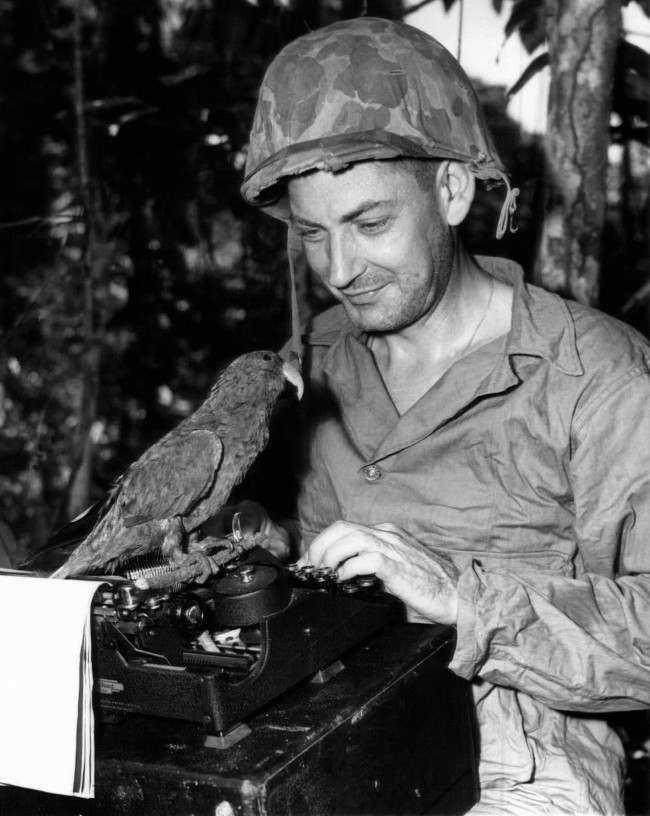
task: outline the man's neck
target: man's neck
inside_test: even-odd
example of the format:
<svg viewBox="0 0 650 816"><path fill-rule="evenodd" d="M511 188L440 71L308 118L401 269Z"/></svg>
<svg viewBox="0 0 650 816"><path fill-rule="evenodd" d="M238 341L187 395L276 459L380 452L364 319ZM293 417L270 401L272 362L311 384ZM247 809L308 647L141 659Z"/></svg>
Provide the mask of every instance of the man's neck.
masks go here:
<svg viewBox="0 0 650 816"><path fill-rule="evenodd" d="M369 345L387 388L399 412L403 413L423 395L458 360L474 350L509 331L512 305L512 288L494 279L478 266L471 256L459 247L454 260L454 268L444 295L431 311L414 324L399 332L372 335Z"/></svg>

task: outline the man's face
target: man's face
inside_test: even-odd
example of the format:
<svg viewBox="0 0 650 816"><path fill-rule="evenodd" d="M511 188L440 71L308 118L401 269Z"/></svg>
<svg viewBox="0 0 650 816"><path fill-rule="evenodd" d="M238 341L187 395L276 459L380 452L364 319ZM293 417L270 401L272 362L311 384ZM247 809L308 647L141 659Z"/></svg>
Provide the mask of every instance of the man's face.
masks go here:
<svg viewBox="0 0 650 816"><path fill-rule="evenodd" d="M453 246L450 229L439 213L433 179L430 191L422 188L411 171L394 162L363 162L339 174L320 171L294 178L289 182L288 191L293 224L302 240L308 263L332 293L343 305L351 321L362 330L373 332L399 331L415 323L430 312L444 294L452 270Z"/></svg>

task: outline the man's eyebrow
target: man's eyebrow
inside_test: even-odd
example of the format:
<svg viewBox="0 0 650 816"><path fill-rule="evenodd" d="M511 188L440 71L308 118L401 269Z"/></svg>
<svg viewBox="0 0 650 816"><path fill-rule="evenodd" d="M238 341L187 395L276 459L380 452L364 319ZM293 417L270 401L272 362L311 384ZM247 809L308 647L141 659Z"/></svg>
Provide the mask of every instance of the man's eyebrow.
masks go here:
<svg viewBox="0 0 650 816"><path fill-rule="evenodd" d="M390 205L395 203L392 199L380 200L371 199L360 203L355 209L343 215L340 220L341 223L347 223L354 220L360 216L366 214L375 209L383 205ZM301 216L295 213L291 213L291 220L308 226L320 226L319 224Z"/></svg>

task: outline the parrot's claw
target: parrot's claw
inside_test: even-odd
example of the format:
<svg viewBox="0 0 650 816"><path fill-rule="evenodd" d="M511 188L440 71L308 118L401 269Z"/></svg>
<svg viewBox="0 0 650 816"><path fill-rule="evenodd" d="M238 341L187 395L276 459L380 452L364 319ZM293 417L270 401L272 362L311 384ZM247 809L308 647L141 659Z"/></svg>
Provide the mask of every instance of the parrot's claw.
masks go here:
<svg viewBox="0 0 650 816"><path fill-rule="evenodd" d="M236 543L230 539L222 539L211 537L192 542L188 553L177 555L177 550L170 553L175 567L170 572L139 579L135 584L141 589L162 589L181 583L204 583L219 572L224 565L256 546L265 546L268 542L268 537L260 532L255 533L244 533L240 542Z"/></svg>
<svg viewBox="0 0 650 816"><path fill-rule="evenodd" d="M214 550L226 548L232 549L232 544L229 538L221 538L213 536L207 536L205 538L191 542L188 546L188 554L201 553L205 554Z"/></svg>
<svg viewBox="0 0 650 816"><path fill-rule="evenodd" d="M232 531L230 537L231 551L234 553L238 544L243 540L245 534L242 529L241 520L241 512L235 512L232 519Z"/></svg>
<svg viewBox="0 0 650 816"><path fill-rule="evenodd" d="M198 552L193 554L194 562L198 572L194 579L196 583L202 584L206 582L219 568L212 560L209 556Z"/></svg>

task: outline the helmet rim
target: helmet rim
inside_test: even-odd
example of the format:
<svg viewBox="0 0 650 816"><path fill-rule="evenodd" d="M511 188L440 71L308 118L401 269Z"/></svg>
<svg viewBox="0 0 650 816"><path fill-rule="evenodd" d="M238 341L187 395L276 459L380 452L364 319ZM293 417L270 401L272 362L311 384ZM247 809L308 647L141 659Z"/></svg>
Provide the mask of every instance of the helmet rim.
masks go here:
<svg viewBox="0 0 650 816"><path fill-rule="evenodd" d="M289 216L288 206L281 186L289 179L310 172L319 170L338 172L360 162L408 158L427 160L445 160L458 161L469 164L471 170L481 177L502 178L503 168L499 162L485 154L474 156L431 140L425 145L407 137L384 130L373 130L340 134L299 142L285 147L270 156L249 172L241 185L242 197L251 204L263 208L271 215L282 220L287 220Z"/></svg>

